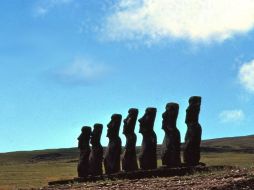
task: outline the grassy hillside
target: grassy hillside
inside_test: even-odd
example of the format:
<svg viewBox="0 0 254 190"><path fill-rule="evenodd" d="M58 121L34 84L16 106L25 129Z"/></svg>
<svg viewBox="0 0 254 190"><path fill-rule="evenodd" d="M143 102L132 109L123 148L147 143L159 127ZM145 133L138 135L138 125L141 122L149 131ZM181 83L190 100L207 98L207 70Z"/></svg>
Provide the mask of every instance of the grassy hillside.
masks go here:
<svg viewBox="0 0 254 190"><path fill-rule="evenodd" d="M48 181L77 177L76 169L78 158L78 148L65 148L63 149L56 149L44 150L28 151L5 153L0 154L0 189L10 189L34 187L38 187L46 185ZM254 163L254 135L242 137L226 138L208 140L202 141L201 150L202 157L201 161L209 165L216 165L221 164L238 166L243 167L252 167ZM161 165L160 156L160 145L158 145L158 164ZM139 152L139 146L136 151Z"/></svg>
<svg viewBox="0 0 254 190"><path fill-rule="evenodd" d="M207 140L202 141L202 145L201 146L205 148L214 148L221 149L226 151L228 148L228 151L235 151L233 150L242 151L249 151L253 152L254 150L254 135L249 135L251 136L235 137L223 138Z"/></svg>
<svg viewBox="0 0 254 190"><path fill-rule="evenodd" d="M5 153L0 153L0 165L8 163L27 163L48 161L69 160L74 160L74 161L78 159L78 148L63 148L61 149L36 150L34 151L24 151ZM201 146L201 152L208 152L206 153L216 152L218 153L231 152L254 153L254 135L250 135L252 136L234 137L223 138L207 140L202 141ZM157 149L158 155L158 159L161 151L161 145L158 145ZM140 147L137 147L137 153L139 153Z"/></svg>

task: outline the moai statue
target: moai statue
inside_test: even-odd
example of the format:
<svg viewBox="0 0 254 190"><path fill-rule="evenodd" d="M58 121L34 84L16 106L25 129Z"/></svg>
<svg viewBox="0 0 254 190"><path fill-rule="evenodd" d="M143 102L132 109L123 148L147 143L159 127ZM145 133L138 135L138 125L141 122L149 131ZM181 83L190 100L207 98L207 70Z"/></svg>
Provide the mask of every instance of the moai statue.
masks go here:
<svg viewBox="0 0 254 190"><path fill-rule="evenodd" d="M91 128L86 126L84 127L82 127L81 134L78 138L78 147L80 151L80 156L78 165L77 169L78 173L78 177L87 177L87 176L89 172L89 160L90 148L89 144L91 133Z"/></svg>
<svg viewBox="0 0 254 190"><path fill-rule="evenodd" d="M200 156L200 147L202 130L198 120L199 120L199 116L201 103L201 97L197 96L190 97L188 109L186 109L186 117L185 122L187 125L187 130L185 138L184 157L184 163L189 166L194 166L199 164Z"/></svg>
<svg viewBox="0 0 254 190"><path fill-rule="evenodd" d="M109 139L108 147L107 147L104 160L104 165L106 174L110 174L119 172L120 170L120 165L121 145L121 140L119 136L119 130L121 123L122 116L119 114L113 114L110 121L107 126L108 128L107 132L107 136Z"/></svg>
<svg viewBox="0 0 254 190"><path fill-rule="evenodd" d="M136 152L136 145L137 137L134 131L137 119L138 113L138 109L132 108L130 109L129 109L127 118L125 119L124 120L123 133L126 137L126 144L125 149L123 154L122 163L122 169L125 171L133 171L138 169L138 166Z"/></svg>
<svg viewBox="0 0 254 190"><path fill-rule="evenodd" d="M102 175L103 173L102 169L103 153L103 148L100 142L103 126L102 124L95 124L91 135L91 139L90 142L92 146L92 149L89 158L89 173L93 176Z"/></svg>
<svg viewBox="0 0 254 190"><path fill-rule="evenodd" d="M166 106L166 110L162 115L163 120L162 123L162 128L165 132L165 135L162 146L162 153L161 157L162 161L162 165L166 165L168 167L176 167L181 165L180 148L181 139L180 138L180 133L176 126L177 116L178 118L179 105L176 103L168 103Z"/></svg>
<svg viewBox="0 0 254 190"><path fill-rule="evenodd" d="M157 138L155 133L153 129L155 119L157 110L156 108L147 108L143 117L138 120L140 124L140 128L139 132L141 133L143 137L141 151L139 158L140 168L143 169L147 170L148 169L156 169L157 167L157 156L156 152L157 142Z"/></svg>

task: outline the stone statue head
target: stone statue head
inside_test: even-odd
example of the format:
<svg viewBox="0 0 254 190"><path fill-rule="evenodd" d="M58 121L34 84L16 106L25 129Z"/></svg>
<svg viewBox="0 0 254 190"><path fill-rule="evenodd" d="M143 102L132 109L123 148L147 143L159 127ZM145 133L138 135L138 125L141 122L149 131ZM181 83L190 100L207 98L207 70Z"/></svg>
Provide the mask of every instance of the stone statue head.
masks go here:
<svg viewBox="0 0 254 190"><path fill-rule="evenodd" d="M111 121L108 123L107 128L108 128L107 133L107 137L112 138L118 137L119 135L119 131L121 123L122 117L122 115L118 114L113 114L111 117Z"/></svg>
<svg viewBox="0 0 254 190"><path fill-rule="evenodd" d="M162 129L164 129L164 130L168 127L176 127L176 122L178 115L179 109L179 105L176 103L172 102L167 104L165 109L166 109L164 113L162 115L163 120L162 123Z"/></svg>
<svg viewBox="0 0 254 190"><path fill-rule="evenodd" d="M142 134L146 134L152 132L153 130L154 123L156 115L157 109L155 108L150 107L148 108L147 108L144 115L138 120L140 124L140 128L139 132Z"/></svg>
<svg viewBox="0 0 254 190"><path fill-rule="evenodd" d="M201 97L199 96L193 96L191 97L190 97L189 101L189 105L187 109L186 110L186 116L185 123L187 124L191 124L198 123L200 110L201 102Z"/></svg>
<svg viewBox="0 0 254 190"><path fill-rule="evenodd" d="M83 149L87 147L88 145L89 147L89 143L91 135L91 127L85 126L83 127L82 127L80 136L78 138L79 144L78 142L78 147L81 149Z"/></svg>
<svg viewBox="0 0 254 190"><path fill-rule="evenodd" d="M90 139L91 133L91 127L87 126L83 126L85 127L82 127L81 131L82 133L80 134L84 137L82 138Z"/></svg>
<svg viewBox="0 0 254 190"><path fill-rule="evenodd" d="M134 132L135 127L137 119L138 113L138 109L134 108L130 108L132 109L129 109L128 114L128 116L124 119L123 134L133 134Z"/></svg>
<svg viewBox="0 0 254 190"><path fill-rule="evenodd" d="M94 126L91 136L91 141L90 141L92 145L99 145L100 143L101 136L102 132L103 126L102 124L96 123Z"/></svg>

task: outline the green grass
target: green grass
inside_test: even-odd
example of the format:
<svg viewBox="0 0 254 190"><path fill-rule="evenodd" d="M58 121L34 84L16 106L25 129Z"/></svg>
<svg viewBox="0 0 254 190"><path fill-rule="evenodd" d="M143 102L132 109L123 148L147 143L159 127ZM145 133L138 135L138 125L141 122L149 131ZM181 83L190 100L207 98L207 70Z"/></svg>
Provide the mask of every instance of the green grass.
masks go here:
<svg viewBox="0 0 254 190"><path fill-rule="evenodd" d="M48 181L51 181L63 179L76 177L76 165L78 164L72 161L77 159L78 152L76 148L72 148L70 149L42 150L38 151L11 152L11 153L0 154L0 189L13 189L24 188L41 187L47 185ZM60 153L61 157L56 160L42 161L34 160L33 158L39 155L51 154L52 153Z"/></svg>
<svg viewBox="0 0 254 190"><path fill-rule="evenodd" d="M202 141L202 146L211 147L217 147L222 148L224 147L234 149L243 149L254 148L254 136L252 135L248 136L236 137L223 138L207 140Z"/></svg>
<svg viewBox="0 0 254 190"><path fill-rule="evenodd" d="M201 162L205 163L208 165L229 165L234 166L245 167L249 168L250 167L254 167L254 154L246 153L236 153L228 152L226 153L202 153L201 156Z"/></svg>
<svg viewBox="0 0 254 190"><path fill-rule="evenodd" d="M2 165L0 167L0 189L9 187L11 189L24 188L39 187L47 185L48 181L64 179L68 178L72 178L76 176L76 163L56 162L48 162L44 163L22 164L18 164Z"/></svg>
<svg viewBox="0 0 254 190"><path fill-rule="evenodd" d="M77 176L76 168L78 163L73 162L71 163L66 160L62 160L60 161L39 162L31 163L19 163L21 162L6 164L8 165L0 165L0 189L11 189L24 188L41 187L47 185L48 181L52 181L56 180L72 178ZM201 161L209 165L228 165L244 167L254 167L254 154L240 153L203 153ZM161 160L158 160L158 165L161 166Z"/></svg>
<svg viewBox="0 0 254 190"><path fill-rule="evenodd" d="M0 189L13 189L24 188L41 187L47 185L48 181L73 178L77 176L76 168L77 166L78 150L74 147L69 149L42 150L40 151L16 152L0 154ZM214 151L210 152L202 152L201 161L209 165L229 165L243 167L254 167L254 153L245 153L245 148L249 150L252 148L254 151L254 136L247 136L249 137L244 137L225 139L211 140L203 142L201 146L212 147L216 147L224 151L226 146L229 149L226 152L218 152ZM51 160L44 159L46 160L34 160L33 158L39 155L39 156L47 154L55 154L56 152L61 156ZM161 160L158 160L158 166L161 166ZM160 152L160 146L158 146L158 155ZM231 153L229 150L234 150ZM239 149L239 152L235 151Z"/></svg>

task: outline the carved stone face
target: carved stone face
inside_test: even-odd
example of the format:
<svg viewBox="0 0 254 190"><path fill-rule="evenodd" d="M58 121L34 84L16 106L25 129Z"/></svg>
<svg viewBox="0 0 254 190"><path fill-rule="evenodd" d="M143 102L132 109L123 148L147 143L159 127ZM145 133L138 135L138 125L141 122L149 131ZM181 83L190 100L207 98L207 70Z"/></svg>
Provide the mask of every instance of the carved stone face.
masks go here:
<svg viewBox="0 0 254 190"><path fill-rule="evenodd" d="M179 105L175 103L170 103L172 104L168 104L166 108L168 112L170 119L175 120L176 120L178 115L179 109Z"/></svg>
<svg viewBox="0 0 254 190"><path fill-rule="evenodd" d="M162 115L163 120L162 121L162 129L166 129L167 125L168 127L169 121L169 115L167 109Z"/></svg>
<svg viewBox="0 0 254 190"><path fill-rule="evenodd" d="M198 123L200 110L201 101L201 97L198 97L194 96L189 99L189 105L187 109L186 110L186 116L185 123L187 124Z"/></svg>
<svg viewBox="0 0 254 190"><path fill-rule="evenodd" d="M96 135L93 131L91 134L91 138L90 142L92 145L96 145L98 142L98 140Z"/></svg>
<svg viewBox="0 0 254 190"><path fill-rule="evenodd" d="M122 116L119 114L113 114L111 117L111 121L109 122L107 126L108 128L107 133L107 137L112 138L117 137L119 133L119 130L121 123Z"/></svg>
<svg viewBox="0 0 254 190"><path fill-rule="evenodd" d="M100 144L101 135L103 126L102 124L96 124L95 123L94 128L91 134L91 141L90 141L92 145L96 145Z"/></svg>
<svg viewBox="0 0 254 190"><path fill-rule="evenodd" d="M193 105L192 107L188 107L186 110L186 118L185 123L187 124L194 123L198 123L199 118L199 114L200 110L199 107L195 106L195 108Z"/></svg>
<svg viewBox="0 0 254 190"><path fill-rule="evenodd" d="M83 138L90 139L91 133L91 127L85 126L83 127L82 127L81 131L83 136L85 137Z"/></svg>
<svg viewBox="0 0 254 190"><path fill-rule="evenodd" d="M112 120L112 116L111 119L109 123L107 125L107 129L108 127L107 132L107 137L111 138L109 137L113 136L114 130L114 124L115 126L114 122L115 123L113 119Z"/></svg>
<svg viewBox="0 0 254 190"><path fill-rule="evenodd" d="M175 124L176 126L176 122L179 110L179 105L176 103L168 103L166 106L166 110L162 115L163 120L162 123L162 128L165 129L168 127L174 127Z"/></svg>
<svg viewBox="0 0 254 190"><path fill-rule="evenodd" d="M139 132L142 134L148 133L153 131L153 127L156 115L156 110L157 112L156 108L147 108L145 114L138 120L140 124L140 128Z"/></svg>
<svg viewBox="0 0 254 190"><path fill-rule="evenodd" d="M138 109L132 108L130 110L129 108L128 114L129 112L128 116L124 119L123 134L130 134L134 133L134 130L138 114Z"/></svg>
<svg viewBox="0 0 254 190"><path fill-rule="evenodd" d="M81 132L81 134L78 138L78 142L79 140L78 144L78 148L81 149L85 149L88 145L89 147L89 143L91 135L91 128L87 126L83 126L85 127L82 127Z"/></svg>

